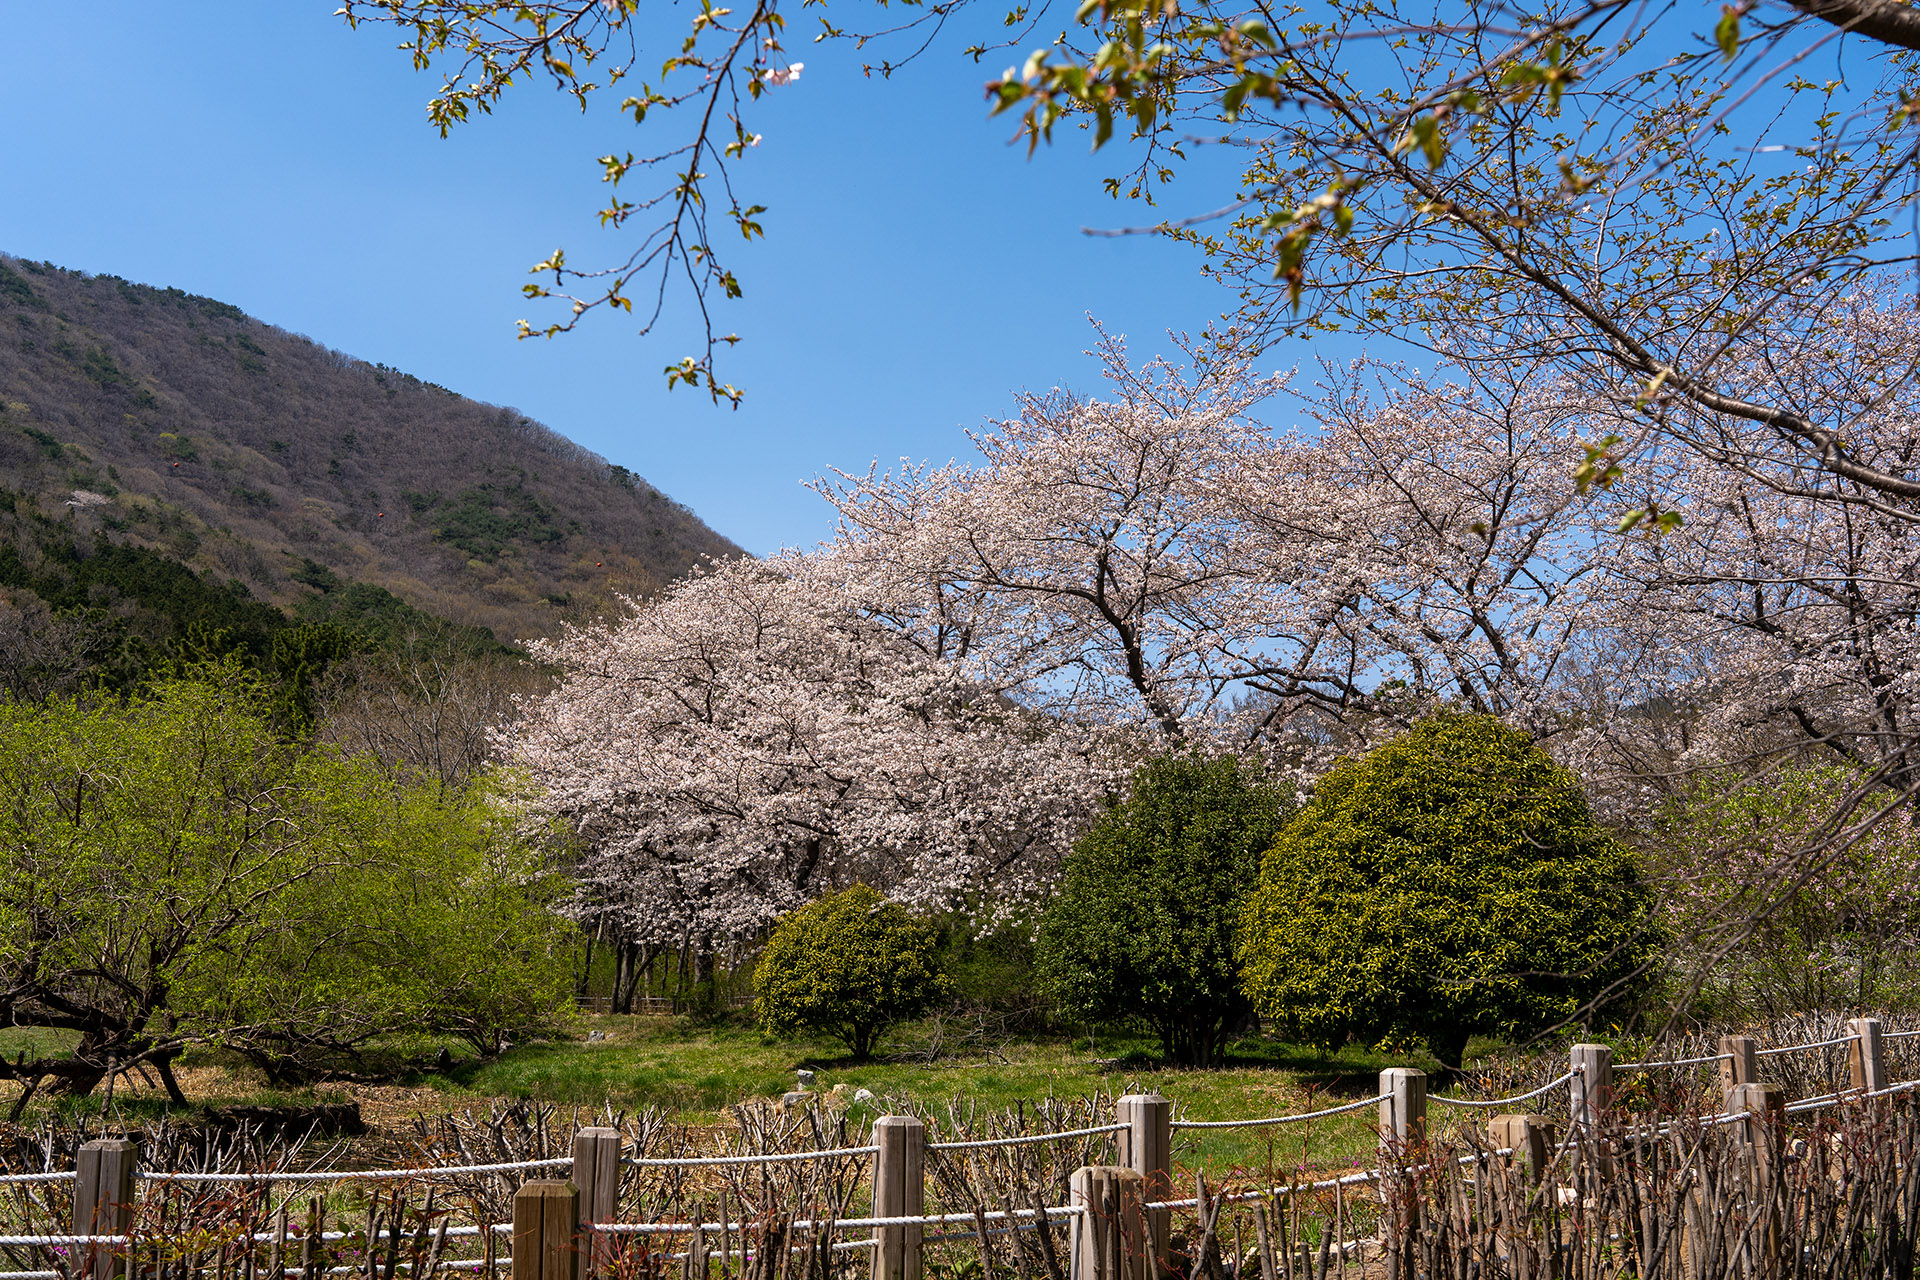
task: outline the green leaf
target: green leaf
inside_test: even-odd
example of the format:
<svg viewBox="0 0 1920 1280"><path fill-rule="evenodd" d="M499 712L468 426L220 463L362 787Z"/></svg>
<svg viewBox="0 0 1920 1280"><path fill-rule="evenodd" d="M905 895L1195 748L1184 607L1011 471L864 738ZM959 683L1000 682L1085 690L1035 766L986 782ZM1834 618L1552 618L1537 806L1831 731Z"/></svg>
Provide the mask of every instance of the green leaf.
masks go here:
<svg viewBox="0 0 1920 1280"><path fill-rule="evenodd" d="M1740 31L1739 14L1733 6L1723 6L1722 13L1715 27L1715 41L1722 55L1730 60L1737 54L1740 41Z"/></svg>

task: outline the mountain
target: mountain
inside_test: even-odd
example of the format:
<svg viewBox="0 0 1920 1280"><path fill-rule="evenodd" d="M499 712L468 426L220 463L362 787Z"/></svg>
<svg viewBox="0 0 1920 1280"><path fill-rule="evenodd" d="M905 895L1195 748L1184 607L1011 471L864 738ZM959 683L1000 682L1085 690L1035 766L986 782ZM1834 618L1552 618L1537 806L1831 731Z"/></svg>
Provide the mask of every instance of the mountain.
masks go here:
<svg viewBox="0 0 1920 1280"><path fill-rule="evenodd" d="M740 554L740 549L645 481L520 414L334 351L212 299L0 255L0 544L0 587L29 590L57 609L79 602L112 603L175 563L193 582L189 597L225 600L214 612L264 605L296 618L409 614L415 610L512 641L553 632L562 619L601 612L616 594L647 595L708 556Z"/></svg>

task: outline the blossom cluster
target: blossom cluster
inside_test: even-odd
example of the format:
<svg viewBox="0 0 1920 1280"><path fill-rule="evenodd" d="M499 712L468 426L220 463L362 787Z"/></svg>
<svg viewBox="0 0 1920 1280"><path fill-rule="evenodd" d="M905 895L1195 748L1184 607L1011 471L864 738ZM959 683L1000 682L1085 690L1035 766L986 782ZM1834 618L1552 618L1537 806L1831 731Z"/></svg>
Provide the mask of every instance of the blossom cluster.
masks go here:
<svg viewBox="0 0 1920 1280"><path fill-rule="evenodd" d="M976 461L822 478L814 487L838 512L836 535L815 551L716 564L608 623L573 631L538 650L563 676L514 731L513 754L584 847L582 907L649 941L744 939L800 901L859 879L912 903L1015 913L1043 898L1073 834L1143 756L1161 750L1237 751L1308 787L1332 756L1389 736L1438 705L1484 711L1525 729L1580 773L1615 820L1642 821L1688 772L1779 751L1821 751L1897 778L1915 743L1920 543L1915 517L1794 453L1763 423L1671 419L1638 437L1625 481L1594 441L1616 438L1621 401L1539 363L1459 360L1427 375L1367 361L1328 371L1310 391L1215 349L1136 367L1107 339L1105 395L1040 394L974 437ZM1920 399L1905 372L1920 361L1920 316L1865 295L1794 330L1792 344L1734 349L1729 370L1830 419L1874 467L1908 469L1920 455ZM1276 431L1254 415L1284 392L1306 407L1307 427ZM1676 520L1629 519L1655 505Z"/></svg>

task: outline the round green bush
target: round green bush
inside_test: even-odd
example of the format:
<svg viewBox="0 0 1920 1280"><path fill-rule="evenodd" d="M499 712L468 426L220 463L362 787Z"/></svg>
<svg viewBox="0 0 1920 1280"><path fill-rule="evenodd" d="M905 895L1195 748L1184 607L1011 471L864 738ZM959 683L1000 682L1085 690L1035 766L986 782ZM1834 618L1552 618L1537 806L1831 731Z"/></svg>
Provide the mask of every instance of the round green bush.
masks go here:
<svg viewBox="0 0 1920 1280"><path fill-rule="evenodd" d="M1444 712L1329 772L1268 852L1242 920L1241 958L1248 990L1260 1009L1292 1033L1321 1044L1422 1037L1442 1064L1459 1066L1470 1034L1525 1035L1581 1015L1602 998L1620 994L1652 952L1650 898L1631 852L1597 824L1573 776L1520 733L1487 716Z"/></svg>
<svg viewBox="0 0 1920 1280"><path fill-rule="evenodd" d="M777 925L754 972L755 1015L763 1031L784 1037L820 1031L842 1039L856 1060L869 1059L880 1037L894 1023L917 1015L946 994L947 984L936 963L937 930L866 885L859 884L790 912Z"/></svg>
<svg viewBox="0 0 1920 1280"><path fill-rule="evenodd" d="M1128 798L1105 813L1076 844L1065 865L1063 883L1042 921L1039 953L1043 974L1065 1012L1082 1019L1143 1020L1160 1036L1164 1058L1190 1065L1217 1064L1230 1030L1250 1013L1234 955L1241 900L1257 883L1261 855L1281 823L1283 803L1279 793L1252 780L1237 760L1170 757L1151 762L1135 773Z"/></svg>

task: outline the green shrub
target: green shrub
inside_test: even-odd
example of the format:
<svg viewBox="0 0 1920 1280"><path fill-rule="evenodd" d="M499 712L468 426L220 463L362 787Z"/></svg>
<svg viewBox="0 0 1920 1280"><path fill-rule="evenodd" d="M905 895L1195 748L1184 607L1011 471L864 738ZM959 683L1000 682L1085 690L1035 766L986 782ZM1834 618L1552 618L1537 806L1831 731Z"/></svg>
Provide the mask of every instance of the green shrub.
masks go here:
<svg viewBox="0 0 1920 1280"><path fill-rule="evenodd" d="M1920 827L1905 808L1889 814L1836 850L1826 843L1827 825L1866 779L1846 765L1788 766L1760 777L1730 773L1706 777L1661 810L1652 846L1657 868L1677 886L1663 904L1675 945L1670 963L1679 991L1694 992L1695 1008L1744 1021L1829 1009L1911 1007L1920 996L1920 905L1913 888L1920 883ZM1753 930L1731 951L1721 944L1747 929Z"/></svg>
<svg viewBox="0 0 1920 1280"><path fill-rule="evenodd" d="M1576 781L1527 738L1490 717L1445 712L1361 757L1342 761L1320 781L1311 800L1284 829L1263 862L1260 883L1243 916L1242 954L1249 994L1292 1033L1322 1044L1419 1036L1443 1064L1458 1066L1471 1033L1527 1034L1577 1016L1589 1003L1618 990L1651 953L1650 904L1632 853L1595 823Z"/></svg>
<svg viewBox="0 0 1920 1280"><path fill-rule="evenodd" d="M1076 844L1066 863L1063 884L1041 923L1041 970L1067 1013L1084 1019L1143 1019L1160 1037L1164 1058L1192 1065L1212 1065L1219 1060L1228 1032L1250 1012L1234 953L1241 900L1257 881L1262 851L1270 844L1283 816L1280 794L1251 780L1237 760L1170 757L1154 761L1135 773L1128 798L1102 816Z"/></svg>
<svg viewBox="0 0 1920 1280"><path fill-rule="evenodd" d="M457 794L393 781L366 760L300 749L274 731L258 678L232 662L207 669L205 681L165 681L127 702L0 704L0 968L12 1025L79 1033L69 1056L0 1063L0 1075L83 1096L128 1063L151 1062L176 1103L184 1100L169 1065L189 1048L218 1047L245 1055L279 1084L365 1066L366 1055L396 1037L458 1035L486 1053L508 1038L553 1023L568 1003L570 925L548 908L561 889L536 848L517 833L514 811L475 788Z"/></svg>
<svg viewBox="0 0 1920 1280"><path fill-rule="evenodd" d="M841 1038L857 1060L869 1059L880 1037L893 1023L915 1016L945 995L948 984L936 965L937 931L931 924L919 920L866 885L859 884L788 913L777 926L754 972L755 1014L762 1029L779 1037L819 1031Z"/></svg>
<svg viewBox="0 0 1920 1280"><path fill-rule="evenodd" d="M1053 1027L1053 1003L1034 980L1037 957L1032 920L1002 921L983 904L972 910L960 909L940 919L940 946L936 964L949 981L953 1001L1004 1030L1042 1031Z"/></svg>

